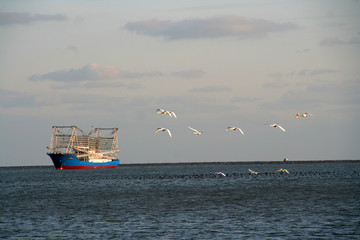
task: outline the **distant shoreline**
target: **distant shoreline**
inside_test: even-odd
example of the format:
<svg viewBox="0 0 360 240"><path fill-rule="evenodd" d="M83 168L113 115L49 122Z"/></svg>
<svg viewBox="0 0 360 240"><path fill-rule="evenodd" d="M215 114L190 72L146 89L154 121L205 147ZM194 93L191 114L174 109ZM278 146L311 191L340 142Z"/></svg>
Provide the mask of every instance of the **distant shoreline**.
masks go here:
<svg viewBox="0 0 360 240"><path fill-rule="evenodd" d="M219 162L221 161L215 162L186 162L164 163L131 163L121 164L117 167L138 166L149 166L170 165L218 165L223 164L234 165L257 164L296 164L319 163L328 163L351 162L360 162L360 160L290 160L288 161L241 161ZM51 165L36 165L32 166L0 166L0 168L52 168L55 166Z"/></svg>

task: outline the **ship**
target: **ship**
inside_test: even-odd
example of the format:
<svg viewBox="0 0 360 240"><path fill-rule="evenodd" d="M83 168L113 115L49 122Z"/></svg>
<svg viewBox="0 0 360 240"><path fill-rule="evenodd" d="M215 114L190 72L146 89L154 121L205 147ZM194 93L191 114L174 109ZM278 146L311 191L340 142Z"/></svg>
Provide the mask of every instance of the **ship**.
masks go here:
<svg viewBox="0 0 360 240"><path fill-rule="evenodd" d="M118 148L118 128L93 128L88 132L82 130L76 126L52 126L53 131L47 155L51 158L54 166L57 170L74 169L110 168L114 168L118 167L119 163L118 155L120 151Z"/></svg>

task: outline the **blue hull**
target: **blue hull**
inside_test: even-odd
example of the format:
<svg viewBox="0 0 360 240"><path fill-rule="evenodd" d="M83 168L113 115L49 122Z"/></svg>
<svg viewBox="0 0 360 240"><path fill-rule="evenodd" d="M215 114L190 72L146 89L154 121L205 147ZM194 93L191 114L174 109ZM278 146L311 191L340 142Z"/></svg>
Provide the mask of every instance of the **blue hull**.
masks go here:
<svg viewBox="0 0 360 240"><path fill-rule="evenodd" d="M49 153L50 158L51 158L56 169L60 170L69 169L80 169L101 168L116 168L119 164L119 160L117 159L109 162L103 163L96 163L81 161L74 155L72 154L61 154Z"/></svg>

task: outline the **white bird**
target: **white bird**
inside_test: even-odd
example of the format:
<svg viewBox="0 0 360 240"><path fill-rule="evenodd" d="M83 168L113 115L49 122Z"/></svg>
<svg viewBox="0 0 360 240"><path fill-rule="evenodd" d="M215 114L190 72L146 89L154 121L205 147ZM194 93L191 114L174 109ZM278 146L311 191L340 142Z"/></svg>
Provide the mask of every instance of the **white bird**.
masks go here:
<svg viewBox="0 0 360 240"><path fill-rule="evenodd" d="M295 117L297 118L301 116L302 117L307 117L309 115L310 116L313 114L309 113L305 112L307 113L301 113L303 114L297 113Z"/></svg>
<svg viewBox="0 0 360 240"><path fill-rule="evenodd" d="M228 176L222 172L218 172L215 174L220 175L224 177Z"/></svg>
<svg viewBox="0 0 360 240"><path fill-rule="evenodd" d="M279 128L283 131L286 132L286 130L284 128L277 124L271 124L267 126L278 128Z"/></svg>
<svg viewBox="0 0 360 240"><path fill-rule="evenodd" d="M156 114L166 115L167 113L170 117L174 116L176 119L177 117L175 113L171 111L167 111L159 108L159 109L156 110Z"/></svg>
<svg viewBox="0 0 360 240"><path fill-rule="evenodd" d="M286 169L285 169L282 168L277 170L273 173L282 172L287 172L285 173L290 174L288 170Z"/></svg>
<svg viewBox="0 0 360 240"><path fill-rule="evenodd" d="M199 131L189 126L188 128L192 130L194 132L192 133L196 135L200 135L204 132L200 131Z"/></svg>
<svg viewBox="0 0 360 240"><path fill-rule="evenodd" d="M172 135L169 129L165 128L157 128L157 131L156 129L155 134L160 131L165 131L163 132L167 131L171 138L172 136Z"/></svg>
<svg viewBox="0 0 360 240"><path fill-rule="evenodd" d="M236 127L228 127L224 130L228 131L231 130L237 131L235 130L239 130L242 134L243 136L244 134L244 133L240 128Z"/></svg>
<svg viewBox="0 0 360 240"><path fill-rule="evenodd" d="M250 172L250 174L255 174L256 175L261 173L259 172L257 172L250 169L248 169Z"/></svg>

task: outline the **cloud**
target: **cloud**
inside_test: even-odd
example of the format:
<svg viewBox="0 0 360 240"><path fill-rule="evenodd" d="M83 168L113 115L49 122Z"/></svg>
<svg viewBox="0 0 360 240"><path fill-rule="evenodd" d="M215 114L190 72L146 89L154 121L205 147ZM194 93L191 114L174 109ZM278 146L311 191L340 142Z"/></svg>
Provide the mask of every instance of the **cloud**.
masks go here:
<svg viewBox="0 0 360 240"><path fill-rule="evenodd" d="M190 19L179 21L172 21L168 20L164 21L154 19L146 21L129 22L123 27L128 31L156 37L163 37L168 40L189 39L214 38L225 37L230 37L232 36L245 38L250 37L262 37L271 32L279 32L292 30L297 28L296 23L289 22L279 23L262 19L248 18L233 16L227 16L223 17L216 17L205 19Z"/></svg>
<svg viewBox="0 0 360 240"><path fill-rule="evenodd" d="M68 19L65 15L59 14L33 14L25 12L0 12L0 25L22 24L26 24L34 22L49 21L64 21Z"/></svg>
<svg viewBox="0 0 360 240"><path fill-rule="evenodd" d="M200 93L209 93L220 92L231 91L232 89L228 87L220 86L206 86L208 87L197 88L193 88L189 90L189 92Z"/></svg>
<svg viewBox="0 0 360 240"><path fill-rule="evenodd" d="M177 72L173 72L172 75L178 77L189 79L190 78L199 78L203 76L204 74L205 76L205 72L201 70L197 70L195 69L193 70L181 71Z"/></svg>
<svg viewBox="0 0 360 240"><path fill-rule="evenodd" d="M77 69L73 69L61 70L48 73L44 74L36 74L29 77L29 80L34 81L38 81L49 80L57 82L76 82L91 81L108 80L122 78L146 78L150 77L161 76L162 74L158 72L133 72L121 71L117 68L113 66L102 66L93 62L92 64L88 64L81 68Z"/></svg>
<svg viewBox="0 0 360 240"><path fill-rule="evenodd" d="M322 46L327 46L344 45L359 45L360 43L360 37L355 37L348 40L346 40L340 39L336 37L334 38L328 37L324 39L320 42L321 47Z"/></svg>

